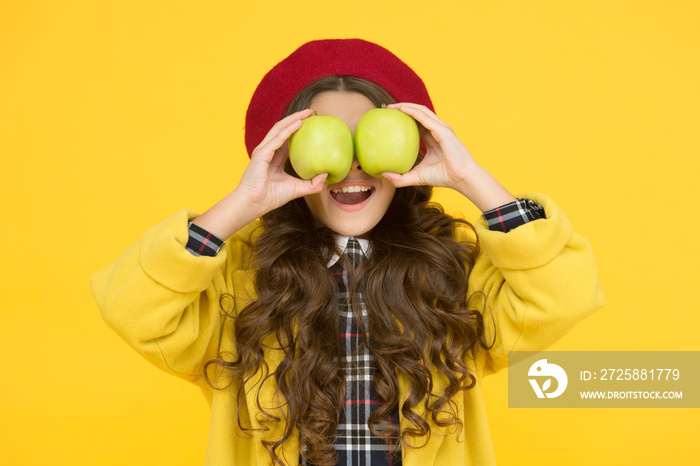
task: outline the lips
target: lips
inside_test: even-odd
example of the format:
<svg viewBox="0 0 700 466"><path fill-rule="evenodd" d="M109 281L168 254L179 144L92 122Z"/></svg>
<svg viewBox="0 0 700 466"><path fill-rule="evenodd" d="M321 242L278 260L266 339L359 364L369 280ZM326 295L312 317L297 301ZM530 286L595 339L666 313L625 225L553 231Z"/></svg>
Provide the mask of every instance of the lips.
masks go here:
<svg viewBox="0 0 700 466"><path fill-rule="evenodd" d="M353 205L358 204L368 199L372 194L375 188L368 186L360 186L356 185L354 186L345 186L341 188L334 189L330 191L330 195L339 203L349 205Z"/></svg>
<svg viewBox="0 0 700 466"><path fill-rule="evenodd" d="M356 182L345 182L341 185L336 185L328 192L336 206L342 210L350 212L360 210L368 203L376 191L375 187L368 183Z"/></svg>

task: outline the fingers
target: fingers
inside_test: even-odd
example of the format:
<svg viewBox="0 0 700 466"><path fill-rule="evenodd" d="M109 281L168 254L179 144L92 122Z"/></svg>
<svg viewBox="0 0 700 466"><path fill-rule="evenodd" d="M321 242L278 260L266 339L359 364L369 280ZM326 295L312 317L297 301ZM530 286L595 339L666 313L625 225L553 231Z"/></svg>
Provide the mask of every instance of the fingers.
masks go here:
<svg viewBox="0 0 700 466"><path fill-rule="evenodd" d="M438 141L436 141L431 132L427 131L426 131L422 137L423 142L429 151L439 147L439 145Z"/></svg>
<svg viewBox="0 0 700 466"><path fill-rule="evenodd" d="M420 185L443 186L446 171L445 162L445 151L454 146L458 140L452 128L437 117L434 112L422 105L410 103L397 103L387 107L402 111L415 119L421 127L421 139L425 145L427 152L416 166L404 174L392 173L382 173L382 175L396 187L416 186Z"/></svg>
<svg viewBox="0 0 700 466"><path fill-rule="evenodd" d="M286 129L291 125L296 125L299 123L305 118L313 114L313 111L309 109L306 109L301 111L294 113L282 119L275 124L268 132L266 136L260 144L261 145L265 144L271 139L275 137L280 131L284 131Z"/></svg>
<svg viewBox="0 0 700 466"><path fill-rule="evenodd" d="M436 114L427 107L423 105L406 102L401 102L389 105L386 107L391 108L398 109L404 112L413 116L415 114L417 120L421 121L424 119L429 119L435 121L433 122L444 124L444 122L438 118Z"/></svg>
<svg viewBox="0 0 700 466"><path fill-rule="evenodd" d="M416 186L425 184L415 171L412 170L402 175L394 172L383 172L380 174L397 188L409 186Z"/></svg>
<svg viewBox="0 0 700 466"><path fill-rule="evenodd" d="M295 198L309 195L319 193L323 188L326 179L328 175L327 173L317 174L313 179L307 181L296 178L293 178L296 188Z"/></svg>
<svg viewBox="0 0 700 466"><path fill-rule="evenodd" d="M283 172L286 162L288 158L288 145L285 141L280 148L275 151L273 156L269 163L269 169L273 172Z"/></svg>
<svg viewBox="0 0 700 466"><path fill-rule="evenodd" d="M397 109L411 116L430 132L434 139L438 142L442 141L450 133L454 134L452 128L437 117L434 112L422 105L402 102L402 103L393 104L386 106L389 108Z"/></svg>
<svg viewBox="0 0 700 466"><path fill-rule="evenodd" d="M313 114L313 110L307 109L292 114L279 121L272 127L263 140L253 152L252 157L261 158L267 162L271 161L277 150L281 148L291 135L301 127L303 119Z"/></svg>

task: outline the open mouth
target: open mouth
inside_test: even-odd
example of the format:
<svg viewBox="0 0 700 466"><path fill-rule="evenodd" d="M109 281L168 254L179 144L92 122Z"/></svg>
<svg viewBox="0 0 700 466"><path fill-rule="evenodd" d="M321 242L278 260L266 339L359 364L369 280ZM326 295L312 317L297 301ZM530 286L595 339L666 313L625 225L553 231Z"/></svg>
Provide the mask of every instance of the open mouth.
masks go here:
<svg viewBox="0 0 700 466"><path fill-rule="evenodd" d="M347 186L340 188L331 190L330 193L334 200L340 204L347 205L356 205L361 203L370 198L375 190L375 187L365 186Z"/></svg>

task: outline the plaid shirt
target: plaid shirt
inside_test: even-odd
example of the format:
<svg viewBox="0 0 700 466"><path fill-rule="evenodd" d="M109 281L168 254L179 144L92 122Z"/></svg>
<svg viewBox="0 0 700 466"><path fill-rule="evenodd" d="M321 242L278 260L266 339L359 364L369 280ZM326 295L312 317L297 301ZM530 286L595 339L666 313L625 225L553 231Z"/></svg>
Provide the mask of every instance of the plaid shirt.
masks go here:
<svg viewBox="0 0 700 466"><path fill-rule="evenodd" d="M338 465L366 465L397 466L401 464L398 436L394 436L389 444L385 439L373 435L369 428L369 417L379 406L379 399L375 391L373 382L375 369L374 358L365 344L357 319L361 317L365 330L369 327L367 310L361 292L355 297L361 311L360 317L354 314L352 308L352 297L349 292L352 274L365 257L365 250L357 239L349 237L345 246L342 258L338 258L330 267L330 271L337 283L339 296L339 333L341 352L341 373L345 379L345 399L334 444L338 455ZM399 412L396 408L387 421L398 428L399 422ZM300 464L307 465L311 463L300 457Z"/></svg>
<svg viewBox="0 0 700 466"><path fill-rule="evenodd" d="M518 200L493 209L483 213L483 215L488 225L490 230L507 232L521 225L540 218L545 218L544 208L533 201L529 199L518 199Z"/></svg>
<svg viewBox="0 0 700 466"><path fill-rule="evenodd" d="M335 258L329 265L330 272L338 284L339 296L339 337L341 341L342 360L341 371L345 378L345 405L342 411L334 444L338 455L338 465L364 465L399 466L401 461L398 438L394 436L390 445L383 438L372 435L368 425L369 416L377 409L379 402L374 387L373 379L375 368L373 357L364 343L355 316L352 311L349 293L349 277L361 262L365 253L358 240L350 236L343 252L344 258ZM530 199L519 199L513 202L483 213L490 230L506 232L530 221L545 217L544 209ZM225 242L190 221L187 250L197 256L201 255L214 256ZM368 329L367 312L361 292L358 297L364 328ZM399 426L399 412L397 407L389 418L391 425ZM300 464L311 465L301 455Z"/></svg>

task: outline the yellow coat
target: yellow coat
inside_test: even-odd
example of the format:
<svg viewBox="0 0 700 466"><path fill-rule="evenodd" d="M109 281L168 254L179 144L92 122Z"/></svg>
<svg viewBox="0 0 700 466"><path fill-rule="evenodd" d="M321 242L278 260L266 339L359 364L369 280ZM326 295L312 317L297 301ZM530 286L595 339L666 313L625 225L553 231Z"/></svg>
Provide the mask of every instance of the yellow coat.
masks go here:
<svg viewBox="0 0 700 466"><path fill-rule="evenodd" d="M235 352L231 319L222 318L218 301L223 292L236 295L235 313L239 311L253 298L252 285L255 271L251 267L251 246L260 231L254 223L230 238L216 257L195 257L184 248L188 238L187 222L198 215L184 209L150 229L116 261L93 275L91 282L92 291L105 320L125 341L156 366L199 385L211 406L211 419L206 461L207 465L268 465L270 459L260 440L280 438L283 427L279 422L268 431L258 430L241 434L236 419L235 387L223 390L212 390L203 378L203 364L223 351ZM403 448L403 465L410 466L473 464L480 465L496 464L481 391L481 378L507 366L508 352L543 350L604 303L592 250L586 240L573 231L571 224L554 202L542 194L530 193L522 196L533 199L545 208L547 218L531 222L507 233L489 231L482 217L476 224L482 251L470 276L469 292L482 291L487 299L484 321L487 335L496 335L495 345L488 351L479 351L469 363L477 379L475 388L457 394L455 401L464 426L459 436L453 431L431 424L432 435L423 448ZM244 425L260 427L254 397L249 395L239 414ZM291 464L297 464L299 453L298 435L284 445L284 458ZM260 398L262 406L275 407L273 383L269 382L262 386ZM280 351L268 351L267 360L272 373L281 358ZM465 229L458 231L459 239L468 239L472 231ZM402 397L406 392L406 381L399 377Z"/></svg>

